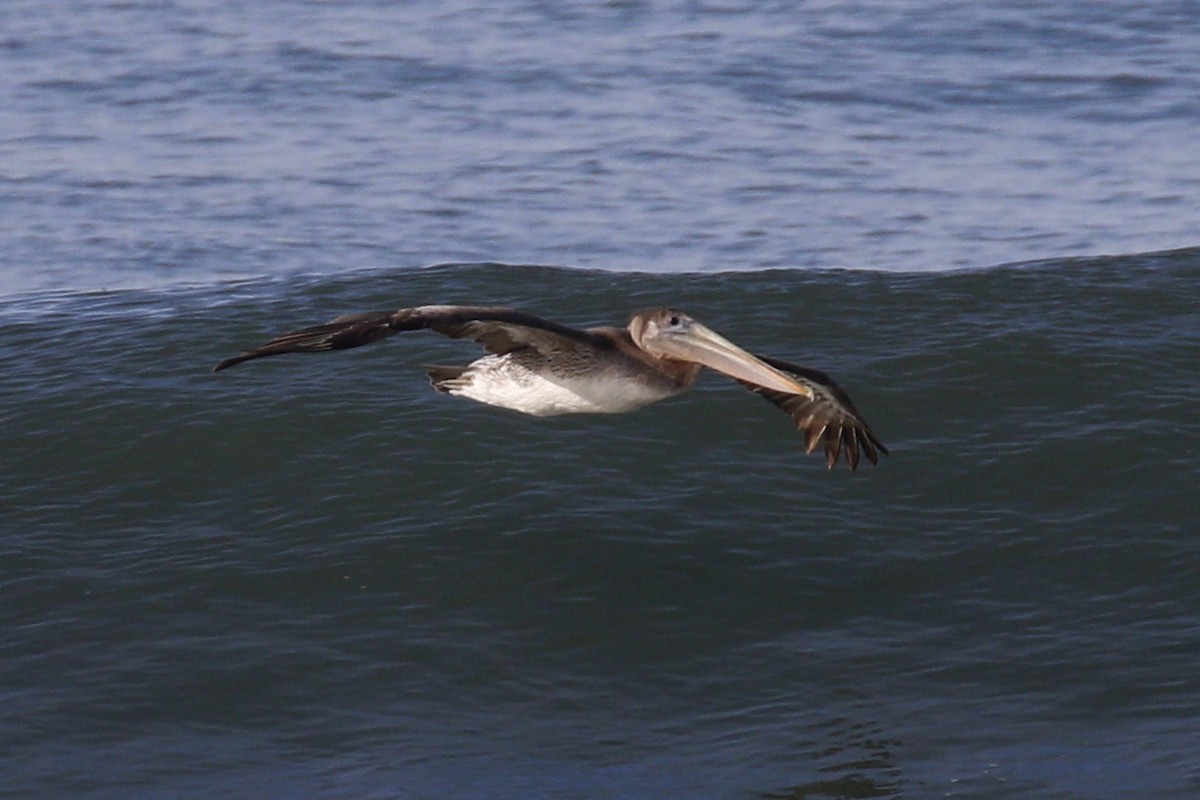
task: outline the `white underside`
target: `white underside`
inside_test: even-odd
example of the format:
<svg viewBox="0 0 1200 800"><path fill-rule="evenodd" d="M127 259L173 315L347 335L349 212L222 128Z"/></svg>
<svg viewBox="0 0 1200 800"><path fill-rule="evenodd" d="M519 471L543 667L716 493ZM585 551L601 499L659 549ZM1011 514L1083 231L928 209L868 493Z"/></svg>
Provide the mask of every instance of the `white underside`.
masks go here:
<svg viewBox="0 0 1200 800"><path fill-rule="evenodd" d="M626 375L603 372L577 378L556 376L550 377L521 365L508 356L493 356L475 360L461 377L451 382L447 389L450 394L535 416L552 416L579 413L619 413L631 411L676 393L632 379Z"/></svg>

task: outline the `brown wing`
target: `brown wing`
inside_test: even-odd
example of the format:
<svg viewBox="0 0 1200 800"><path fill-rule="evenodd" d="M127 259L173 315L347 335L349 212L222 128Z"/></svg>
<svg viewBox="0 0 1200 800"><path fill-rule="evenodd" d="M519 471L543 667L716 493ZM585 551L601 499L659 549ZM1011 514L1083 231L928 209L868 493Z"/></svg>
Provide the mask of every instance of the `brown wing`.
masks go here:
<svg viewBox="0 0 1200 800"><path fill-rule="evenodd" d="M213 368L216 372L250 359L295 352L315 352L348 349L372 343L399 332L429 329L453 338L471 339L480 343L491 353L502 354L527 347L546 353L585 346L599 347L605 342L588 332L566 327L511 308L431 305L388 311L379 311L343 316L326 323L284 334L239 355L223 360Z"/></svg>
<svg viewBox="0 0 1200 800"><path fill-rule="evenodd" d="M789 414L804 434L807 452L811 453L823 439L827 466L833 469L843 451L851 470L857 469L861 453L873 464L878 463L878 454L889 452L873 432L845 392L825 373L781 360L759 356L767 364L789 375L812 390L813 398L765 388L742 380L737 381L751 391L762 396Z"/></svg>

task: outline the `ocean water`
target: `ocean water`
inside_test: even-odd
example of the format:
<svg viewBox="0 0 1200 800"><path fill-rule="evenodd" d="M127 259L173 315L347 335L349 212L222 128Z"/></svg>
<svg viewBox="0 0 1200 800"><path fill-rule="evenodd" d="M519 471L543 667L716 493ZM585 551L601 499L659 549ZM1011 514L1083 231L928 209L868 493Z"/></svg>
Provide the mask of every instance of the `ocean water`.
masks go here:
<svg viewBox="0 0 1200 800"><path fill-rule="evenodd" d="M1196 246L1200 109L1200 35L1193 2L788 2L432 3L181 0L154 2L8 0L0 11L0 290L144 287L216 279L490 261L653 272L832 267L919 271L977 267L1049 258L1150 252Z"/></svg>
<svg viewBox="0 0 1200 800"><path fill-rule="evenodd" d="M0 383L4 493L1 746L9 796L524 797L1194 797L1199 789L1200 540L1196 535L1200 251L1069 261L948 275L795 270L672 276L480 265L166 289L71 294L0 305ZM353 352L275 358L212 375L214 362L272 334L349 311L432 298L453 302L483 295L574 323L621 322L614 309L674 301L752 350L819 366L835 374L893 452L876 467L827 471L777 410L717 375L682 397L629 415L534 419L433 393L418 365L472 359L475 346L419 332Z"/></svg>
<svg viewBox="0 0 1200 800"><path fill-rule="evenodd" d="M1200 797L1200 542L1196 530L1200 435L1200 253L1195 228L1200 38L1190 3L556 3L398 5L387 3L17 2L0 8L0 798L33 798L1101 798ZM278 333L354 311L438 302L509 304L569 325L622 324L641 307L672 303L749 349L831 372L892 451L876 466L828 471L778 410L715 374L684 395L631 414L535 419L440 395L428 388L420 364L469 362L477 347L419 332L351 352L272 358L213 375L215 362Z"/></svg>

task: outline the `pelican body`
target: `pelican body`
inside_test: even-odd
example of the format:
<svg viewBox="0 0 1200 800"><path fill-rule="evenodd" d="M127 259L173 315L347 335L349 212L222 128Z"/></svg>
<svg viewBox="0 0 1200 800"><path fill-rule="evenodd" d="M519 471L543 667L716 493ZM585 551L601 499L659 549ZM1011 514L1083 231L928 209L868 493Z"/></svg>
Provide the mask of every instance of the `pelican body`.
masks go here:
<svg viewBox="0 0 1200 800"><path fill-rule="evenodd" d="M858 466L860 451L874 464L886 450L846 395L826 374L813 369L749 353L680 311L660 307L636 313L626 327L569 328L511 308L430 305L343 316L324 324L287 333L217 364L215 372L248 360L287 353L350 349L402 332L427 329L458 339L473 339L489 353L466 366L426 366L430 381L437 391L540 417L577 413L625 413L678 394L693 385L704 366L723 373L787 412L805 434L809 453L824 439L827 464L832 469L843 451L852 470Z"/></svg>

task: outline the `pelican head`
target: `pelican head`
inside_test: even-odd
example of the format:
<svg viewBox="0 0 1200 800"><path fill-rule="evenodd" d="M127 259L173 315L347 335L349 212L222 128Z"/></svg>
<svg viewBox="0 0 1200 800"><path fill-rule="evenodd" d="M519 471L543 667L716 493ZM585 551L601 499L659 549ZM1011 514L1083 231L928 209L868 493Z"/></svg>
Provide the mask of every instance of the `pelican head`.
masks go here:
<svg viewBox="0 0 1200 800"><path fill-rule="evenodd" d="M656 357L701 364L734 378L778 391L812 397L812 390L761 360L680 311L670 308L655 308L635 314L629 325L629 332L635 344L646 353Z"/></svg>

